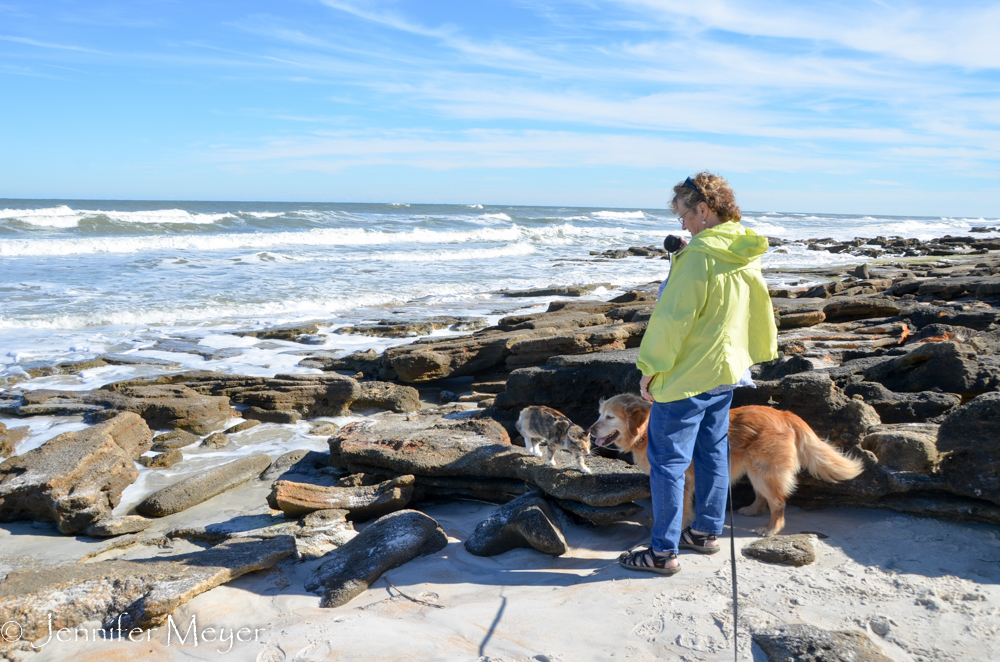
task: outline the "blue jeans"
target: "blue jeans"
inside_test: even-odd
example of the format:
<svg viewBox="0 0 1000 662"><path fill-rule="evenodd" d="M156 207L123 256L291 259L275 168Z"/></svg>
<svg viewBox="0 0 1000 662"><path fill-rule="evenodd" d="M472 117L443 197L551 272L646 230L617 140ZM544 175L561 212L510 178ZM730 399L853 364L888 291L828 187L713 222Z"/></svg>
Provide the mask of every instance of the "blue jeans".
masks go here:
<svg viewBox="0 0 1000 662"><path fill-rule="evenodd" d="M723 530L729 483L729 459L728 444L729 410L734 395L731 391L717 395L701 394L682 400L666 403L653 403L650 415L647 456L651 466L650 477L654 522L652 530L652 547L656 553L677 552L682 527L685 472L693 459L695 474L695 519L691 528L706 533L720 535Z"/></svg>

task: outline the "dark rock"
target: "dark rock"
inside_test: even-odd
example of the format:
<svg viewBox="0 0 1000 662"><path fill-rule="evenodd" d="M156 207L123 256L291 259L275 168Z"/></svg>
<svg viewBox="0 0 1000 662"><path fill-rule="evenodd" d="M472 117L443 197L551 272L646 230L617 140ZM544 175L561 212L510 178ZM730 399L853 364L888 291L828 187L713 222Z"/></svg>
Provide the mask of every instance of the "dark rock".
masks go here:
<svg viewBox="0 0 1000 662"><path fill-rule="evenodd" d="M388 480L373 486L343 487L330 487L280 480L274 483L268 502L271 507L282 510L287 517L298 517L317 510L338 509L347 510L354 520L365 520L384 515L404 508L412 500L414 480L413 475L405 475Z"/></svg>
<svg viewBox="0 0 1000 662"><path fill-rule="evenodd" d="M262 421L250 419L236 424L224 430L225 434L232 434L242 432L257 426Z"/></svg>
<svg viewBox="0 0 1000 662"><path fill-rule="evenodd" d="M134 461L150 448L152 436L145 422L135 413L123 413L108 421L77 432L64 433L48 441L40 447L0 462L0 521L8 522L25 519L55 522L63 533L79 533L96 521L107 518L120 500L122 491L139 476Z"/></svg>
<svg viewBox="0 0 1000 662"><path fill-rule="evenodd" d="M116 560L72 564L58 567L30 569L12 572L0 584L0 619L22 623L22 637L26 642L47 637L50 614L54 628L72 628L89 621L98 621L107 627L118 626L120 615L122 628L147 628L159 625L180 606L202 593L247 573L271 568L279 561L293 553L294 545L290 536L267 540L249 539L227 542L206 550L160 559L134 561Z"/></svg>
<svg viewBox="0 0 1000 662"><path fill-rule="evenodd" d="M547 337L521 340L511 344L505 363L507 369L512 370L523 367L545 363L550 357L586 354L625 349L630 346L637 346L645 329L645 325L628 323L583 328Z"/></svg>
<svg viewBox="0 0 1000 662"><path fill-rule="evenodd" d="M991 366L977 363L975 351L967 345L951 342L936 343L922 343L907 354L873 366L864 372L865 380L879 382L891 390L899 392L916 392L936 389L964 395L982 393L1000 388L1000 372Z"/></svg>
<svg viewBox="0 0 1000 662"><path fill-rule="evenodd" d="M549 359L544 367L525 368L513 371L508 378L506 390L498 395L493 407L485 410L486 414L502 423L511 433L520 410L526 406L543 405L557 409L577 424L587 428L597 419L599 401L624 392L637 393L641 372L636 368L637 348L575 356L559 356Z"/></svg>
<svg viewBox="0 0 1000 662"><path fill-rule="evenodd" d="M807 327L822 323L826 320L826 316L823 311L805 311L801 312L791 312L779 315L778 320L778 325L780 329L786 329Z"/></svg>
<svg viewBox="0 0 1000 662"><path fill-rule="evenodd" d="M549 313L506 317L498 325L465 337L445 339L428 338L406 345L389 348L383 355L383 370L392 370L400 381L411 383L425 382L448 377L459 377L499 370L505 367L538 364L555 355L591 353L638 345L645 326L640 324L609 324L610 320L605 315L570 309Z"/></svg>
<svg viewBox="0 0 1000 662"><path fill-rule="evenodd" d="M399 413L406 413L420 410L421 406L417 389L412 387L384 382L361 382L361 395L350 405L354 411L362 411L372 409L387 410Z"/></svg>
<svg viewBox="0 0 1000 662"><path fill-rule="evenodd" d="M852 275L859 279L866 279L870 278L870 273L869 268L867 263L860 263L854 270Z"/></svg>
<svg viewBox="0 0 1000 662"><path fill-rule="evenodd" d="M263 454L256 454L207 470L183 479L146 497L136 508L139 513L151 517L161 517L185 510L258 476L270 466L270 458Z"/></svg>
<svg viewBox="0 0 1000 662"><path fill-rule="evenodd" d="M774 380L779 380L787 375L800 373L810 371L815 369L813 363L808 359L799 355L794 355L790 357L782 356L770 362L754 365L752 369L754 379L769 381Z"/></svg>
<svg viewBox="0 0 1000 662"><path fill-rule="evenodd" d="M777 408L792 411L806 421L820 437L837 444L848 446L856 444L874 426L881 423L875 410L863 402L849 397L839 388L824 371L812 371L786 376L778 382L759 382L756 389L737 389L734 393L733 407L749 405L772 405Z"/></svg>
<svg viewBox="0 0 1000 662"><path fill-rule="evenodd" d="M494 503L505 503L533 489L522 480L498 478L431 476L415 476L414 501L433 498L454 499L470 499Z"/></svg>
<svg viewBox="0 0 1000 662"><path fill-rule="evenodd" d="M898 278L894 280L892 286L885 291L886 295L899 296L903 296L909 294L915 294L919 289L921 281L911 277Z"/></svg>
<svg viewBox="0 0 1000 662"><path fill-rule="evenodd" d="M180 450L175 449L151 456L140 456L136 461L140 464L148 468L168 468L173 466L183 460L183 455Z"/></svg>
<svg viewBox="0 0 1000 662"><path fill-rule="evenodd" d="M373 469L398 475L413 474L419 481L422 476L503 479L526 481L554 497L579 501L595 506L612 506L631 502L649 495L648 477L638 469L623 462L592 456L585 458L592 474L584 474L568 465L551 467L542 459L530 454L522 447L511 446L504 430L492 420L457 422L426 417L422 420L405 420L401 417L383 417L377 429L363 423L348 424L330 441L331 463L356 473ZM463 430L461 425L487 424L483 431ZM497 443L505 438L508 443Z"/></svg>
<svg viewBox="0 0 1000 662"><path fill-rule="evenodd" d="M874 453L878 459L880 465L896 470L923 473L930 473L938 463L939 457L936 445L937 426L888 425L877 428L863 439L861 447Z"/></svg>
<svg viewBox="0 0 1000 662"><path fill-rule="evenodd" d="M655 301L655 296L648 293L635 290L630 290L621 295L620 295L609 300L609 303L625 303L638 302Z"/></svg>
<svg viewBox="0 0 1000 662"><path fill-rule="evenodd" d="M582 520L598 526L608 525L629 519L643 511L642 507L634 503L625 503L615 506L599 507L591 506L581 502L557 499L556 504L578 521Z"/></svg>
<svg viewBox="0 0 1000 662"><path fill-rule="evenodd" d="M30 427L26 426L12 428L8 428L2 423L0 423L0 456L7 457L13 455L17 443L26 437L30 434Z"/></svg>
<svg viewBox="0 0 1000 662"><path fill-rule="evenodd" d="M759 539L743 547L742 554L765 562L788 565L798 567L813 563L816 558L811 535L801 534L794 535L776 535Z"/></svg>
<svg viewBox="0 0 1000 662"><path fill-rule="evenodd" d="M752 632L753 641L767 654L769 662L883 662L892 662L892 659L884 654L865 633L858 631L827 631L808 624L792 624L773 628L756 630Z"/></svg>
<svg viewBox="0 0 1000 662"><path fill-rule="evenodd" d="M485 327L487 322L482 318L468 318L438 317L424 320L403 322L392 320L382 320L375 324L368 324L340 327L333 332L344 335L354 334L381 337L413 337L431 334L435 330L447 329L455 331L469 331Z"/></svg>
<svg viewBox="0 0 1000 662"><path fill-rule="evenodd" d="M307 417L348 415L349 406L362 393L356 380L339 374L279 374L272 378L224 375L210 373L184 382L191 388L206 394L226 396L234 403L271 411L294 411Z"/></svg>
<svg viewBox="0 0 1000 662"><path fill-rule="evenodd" d="M156 386L122 388L118 393L134 399L130 409L136 411L155 429L172 428L186 429L198 434L206 434L220 427L230 416L229 398L202 395L183 385Z"/></svg>
<svg viewBox="0 0 1000 662"><path fill-rule="evenodd" d="M477 526L474 532L465 543L466 550L477 556L494 556L516 548L533 548L554 556L560 556L567 551L566 541L559 527L555 522L555 516L549 505L536 491L524 495L502 506Z"/></svg>
<svg viewBox="0 0 1000 662"><path fill-rule="evenodd" d="M509 375L507 372L502 374L488 375L480 375L475 378L471 385L472 390L478 392L495 394L503 392L506 388L506 381Z"/></svg>
<svg viewBox="0 0 1000 662"><path fill-rule="evenodd" d="M458 397L455 393L451 391L446 389L442 389L438 395L438 402L442 404L446 404L458 401Z"/></svg>
<svg viewBox="0 0 1000 662"><path fill-rule="evenodd" d="M943 479L956 494L990 501L995 504L1000 504L1000 423L1000 393L994 392L980 395L955 410L944 419L938 432L937 447L940 452L948 454L943 460L940 469Z"/></svg>
<svg viewBox="0 0 1000 662"><path fill-rule="evenodd" d="M905 308L900 312L901 316L907 318L915 327L919 329L930 324L946 324L952 326L963 326L978 330L991 330L995 324L1000 323L1000 310L988 308L962 308L916 305Z"/></svg>
<svg viewBox="0 0 1000 662"><path fill-rule="evenodd" d="M974 296L981 298L1000 291L1000 278L963 277L961 278L937 278L923 282L918 289L917 295L929 295L939 299L951 300L965 296Z"/></svg>
<svg viewBox="0 0 1000 662"><path fill-rule="evenodd" d="M532 297L555 296L578 297L584 296L601 286L610 286L610 284L591 284L593 285L580 286L539 288L517 291L503 290L498 293L506 297Z"/></svg>
<svg viewBox="0 0 1000 662"><path fill-rule="evenodd" d="M352 353L336 358L331 356L311 355L301 360L298 365L328 371L345 371L354 374L360 372L367 378L371 379L377 376L382 366L382 355L372 350Z"/></svg>
<svg viewBox="0 0 1000 662"><path fill-rule="evenodd" d="M294 341L299 335L310 335L318 333L319 327L315 324L308 323L304 324L274 326L256 330L234 332L233 335L244 337L252 337L264 340L279 340Z"/></svg>
<svg viewBox="0 0 1000 662"><path fill-rule="evenodd" d="M309 475L323 475L319 468L325 468L329 461L329 454L303 449L298 449L283 454L274 460L269 468L260 476L260 480L273 481L284 474Z"/></svg>
<svg viewBox="0 0 1000 662"><path fill-rule="evenodd" d="M292 424L298 422L302 417L300 413L295 411L288 411L264 409L260 407L253 406L246 409L241 412L244 418L261 422L284 424Z"/></svg>
<svg viewBox="0 0 1000 662"><path fill-rule="evenodd" d="M10 409L9 413L19 416L46 415L82 415L99 420L105 420L120 412L130 411L140 414L153 429L177 428L190 430L198 434L208 434L229 417L229 402L227 398L204 396L182 385L148 385L123 388L119 391L109 385L93 391L59 391L42 389L24 392L18 405Z"/></svg>
<svg viewBox="0 0 1000 662"><path fill-rule="evenodd" d="M152 450L160 452L182 448L193 444L200 440L198 436L185 430L176 430L155 436L153 442Z"/></svg>
<svg viewBox="0 0 1000 662"><path fill-rule="evenodd" d="M951 341L964 343L979 334L976 331L967 327L957 326L952 326L945 324L930 324L920 329L916 335L917 341L936 342Z"/></svg>
<svg viewBox="0 0 1000 662"><path fill-rule="evenodd" d="M824 306L823 312L828 320L852 320L895 316L900 313L902 306L893 299L882 297L857 297L834 301Z"/></svg>
<svg viewBox="0 0 1000 662"><path fill-rule="evenodd" d="M144 530L150 526L154 520L138 516L132 516L114 517L103 519L90 525L86 530L85 534L92 537L112 537L139 532Z"/></svg>
<svg viewBox="0 0 1000 662"><path fill-rule="evenodd" d="M858 395L878 412L882 423L887 424L924 422L948 413L961 403L961 398L955 394L926 391L914 393L894 393L877 382L858 382L849 384L845 388L845 393L851 397Z"/></svg>
<svg viewBox="0 0 1000 662"><path fill-rule="evenodd" d="M353 539L327 555L328 560L317 569L314 577L306 583L306 590L324 594L320 607L329 608L342 606L367 589L387 571L401 565L418 556L431 554L441 550L447 545L447 536L434 519L417 511L403 510L384 516L369 525Z"/></svg>

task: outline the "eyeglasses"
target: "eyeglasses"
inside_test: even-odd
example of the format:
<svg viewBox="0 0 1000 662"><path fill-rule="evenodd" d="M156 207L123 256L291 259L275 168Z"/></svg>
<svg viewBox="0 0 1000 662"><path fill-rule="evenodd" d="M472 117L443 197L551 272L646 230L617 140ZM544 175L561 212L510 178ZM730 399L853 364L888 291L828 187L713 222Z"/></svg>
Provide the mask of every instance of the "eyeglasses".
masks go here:
<svg viewBox="0 0 1000 662"><path fill-rule="evenodd" d="M678 219L683 229L683 226L685 222L685 216L689 213L696 210L696 208L691 208L679 215Z"/></svg>

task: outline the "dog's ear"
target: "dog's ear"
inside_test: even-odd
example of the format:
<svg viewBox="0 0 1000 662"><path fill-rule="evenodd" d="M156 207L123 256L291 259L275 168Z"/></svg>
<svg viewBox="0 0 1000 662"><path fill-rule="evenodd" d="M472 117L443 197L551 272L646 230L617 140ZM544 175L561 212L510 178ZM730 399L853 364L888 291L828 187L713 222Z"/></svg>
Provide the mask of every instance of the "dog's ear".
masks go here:
<svg viewBox="0 0 1000 662"><path fill-rule="evenodd" d="M633 437L638 436L648 417L648 411L640 405L631 405L626 411L626 416L629 433Z"/></svg>

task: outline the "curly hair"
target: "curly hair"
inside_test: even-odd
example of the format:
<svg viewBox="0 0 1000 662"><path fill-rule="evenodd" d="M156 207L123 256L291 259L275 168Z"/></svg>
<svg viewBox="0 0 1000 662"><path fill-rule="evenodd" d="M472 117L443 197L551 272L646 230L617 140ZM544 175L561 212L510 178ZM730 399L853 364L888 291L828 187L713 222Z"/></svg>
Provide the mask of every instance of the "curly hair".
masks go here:
<svg viewBox="0 0 1000 662"><path fill-rule="evenodd" d="M679 214L677 206L678 201L683 202L686 208L691 209L701 202L705 202L709 208L716 213L720 221L741 221L741 211L735 200L735 194L725 178L707 171L702 171L690 179L696 185L697 191L682 181L673 187L674 196L670 204L671 213Z"/></svg>

